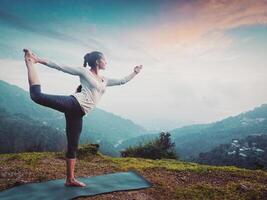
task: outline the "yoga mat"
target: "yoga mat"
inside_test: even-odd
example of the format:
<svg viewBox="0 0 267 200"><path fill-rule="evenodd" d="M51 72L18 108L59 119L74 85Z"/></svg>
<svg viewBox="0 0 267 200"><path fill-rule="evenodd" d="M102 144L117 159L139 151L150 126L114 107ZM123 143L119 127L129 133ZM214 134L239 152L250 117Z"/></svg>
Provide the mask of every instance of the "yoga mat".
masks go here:
<svg viewBox="0 0 267 200"><path fill-rule="evenodd" d="M39 200L43 199L52 200L64 200L71 199L83 196L90 196L118 191L134 190L138 189L147 188L151 187L153 184L140 175L137 171L131 170L132 171L111 173L102 175L86 177L76 178L76 179L85 183L87 187L66 187L64 184L66 179L60 179L54 180L38 183L28 183L4 190L0 191L0 199L7 200L16 200L21 199L34 200L38 199Z"/></svg>

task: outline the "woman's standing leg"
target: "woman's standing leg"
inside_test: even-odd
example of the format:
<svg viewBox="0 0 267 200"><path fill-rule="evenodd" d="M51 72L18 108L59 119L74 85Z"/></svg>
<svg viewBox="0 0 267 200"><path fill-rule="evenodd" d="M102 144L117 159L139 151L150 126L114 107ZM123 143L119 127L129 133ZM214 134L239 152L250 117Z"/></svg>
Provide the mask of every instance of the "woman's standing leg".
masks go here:
<svg viewBox="0 0 267 200"><path fill-rule="evenodd" d="M72 112L68 113L65 113L66 123L67 145L66 159L67 171L67 179L65 185L68 186L82 186L82 187L86 186L85 184L75 179L74 172L75 171L76 155L78 147L80 135L82 130L83 115L77 115L77 111L76 113Z"/></svg>

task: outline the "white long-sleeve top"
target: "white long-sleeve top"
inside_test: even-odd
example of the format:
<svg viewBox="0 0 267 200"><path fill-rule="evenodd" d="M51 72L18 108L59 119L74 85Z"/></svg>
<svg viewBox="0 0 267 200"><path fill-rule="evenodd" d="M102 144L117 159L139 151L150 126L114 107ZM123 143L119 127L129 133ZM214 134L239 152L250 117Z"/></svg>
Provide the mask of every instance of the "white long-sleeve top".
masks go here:
<svg viewBox="0 0 267 200"><path fill-rule="evenodd" d="M103 76L104 79L101 81L94 76L90 70L89 67L72 67L64 65L60 65L56 63L51 61L47 61L45 65L52 68L62 71L66 73L74 75L79 76L81 85L82 87L81 92L76 93L72 95L76 98L85 114L87 114L94 108L101 98L104 93L107 86L111 86L120 85L124 84L131 80L136 74L135 72L134 72L127 76L121 79L116 79L110 78Z"/></svg>

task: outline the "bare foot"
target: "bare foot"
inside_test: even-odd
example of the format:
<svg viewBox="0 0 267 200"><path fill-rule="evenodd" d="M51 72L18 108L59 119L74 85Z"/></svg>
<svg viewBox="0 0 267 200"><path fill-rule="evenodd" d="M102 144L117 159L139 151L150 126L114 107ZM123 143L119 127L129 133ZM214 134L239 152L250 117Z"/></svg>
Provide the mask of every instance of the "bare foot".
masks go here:
<svg viewBox="0 0 267 200"><path fill-rule="evenodd" d="M74 178L75 179L70 180L67 180L65 184L65 186L71 186L84 187L87 185L83 183Z"/></svg>
<svg viewBox="0 0 267 200"><path fill-rule="evenodd" d="M36 56L30 49L26 49L26 48L22 50L25 52L25 57L24 55L25 59L26 60L34 63L38 63L39 59L38 56Z"/></svg>

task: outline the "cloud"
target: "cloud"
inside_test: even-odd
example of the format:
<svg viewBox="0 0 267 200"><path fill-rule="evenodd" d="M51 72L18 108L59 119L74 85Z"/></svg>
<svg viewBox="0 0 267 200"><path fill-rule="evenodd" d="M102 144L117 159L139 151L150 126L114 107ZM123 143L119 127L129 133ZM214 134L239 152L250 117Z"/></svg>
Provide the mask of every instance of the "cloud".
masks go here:
<svg viewBox="0 0 267 200"><path fill-rule="evenodd" d="M174 40L175 41L180 37L184 40L196 40L202 37L211 32L221 31L225 31L229 29L247 25L262 24L267 24L267 5L266 1L262 0L255 1L245 0L199 0L197 1L187 1L185 5L174 7L169 17L167 14L166 18L169 19L173 28L171 32L174 36L169 38L170 41ZM182 23L176 23L176 20L171 20L172 19L177 19L180 15L180 13L187 15Z"/></svg>
<svg viewBox="0 0 267 200"><path fill-rule="evenodd" d="M36 33L36 34L48 37L66 42L69 42L77 44L87 48L91 45L93 44L95 45L99 45L99 42L93 37L86 37L86 41L80 39L63 33L59 31L51 30L45 26L36 26L35 24L31 24L31 22L24 19L21 16L19 17L11 13L4 11L0 11L0 20L14 28L30 32Z"/></svg>
<svg viewBox="0 0 267 200"><path fill-rule="evenodd" d="M265 40L257 34L243 34L242 38L232 37L227 31L234 28L262 24L266 25L266 6L264 1L255 1L251 3L245 0L217 1L204 1L188 0L177 3L162 4L160 13L155 13L150 22L146 21L132 26L115 27L110 24L110 29L99 24L94 25L79 21L79 17L64 20L60 25L50 24L44 32L30 22L14 16L0 16L10 26L19 30L15 31L6 29L3 33L8 33L7 40L2 40L0 48L5 51L12 49L5 54L10 54L11 50L16 54L21 55L21 61L17 62L13 60L0 59L1 71L1 79L20 85L27 89L27 77L25 65L22 61L22 47L32 41L31 48L38 54L59 63L78 66L82 64L82 58L88 49L72 38L87 42L91 49L103 51L108 62L107 70L103 71L104 75L119 78L131 72L135 64L144 64L143 72L125 86L109 88L98 106L107 110L139 121L146 119L161 118L178 121L187 121L206 122L236 114L265 102L267 98L266 93L266 74L265 57L258 53L263 48ZM38 65L38 71L43 84L48 93L69 94L75 89L79 82L76 78ZM22 37L21 32L32 33L29 37ZM90 43L90 38L94 38L95 42ZM15 40L11 40L14 36Z"/></svg>
<svg viewBox="0 0 267 200"><path fill-rule="evenodd" d="M162 7L161 12L150 25L135 28L135 30L129 32L130 35L143 44L144 48L156 57L158 56L167 54L176 56L179 55L200 55L216 50L222 51L230 47L232 43L232 38L225 33L231 29L245 26L256 25L267 25L267 4L265 0L259 0L255 1L247 0L196 0L198 1L189 0L181 2L168 4L164 4Z"/></svg>

